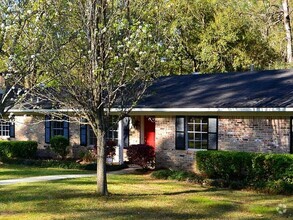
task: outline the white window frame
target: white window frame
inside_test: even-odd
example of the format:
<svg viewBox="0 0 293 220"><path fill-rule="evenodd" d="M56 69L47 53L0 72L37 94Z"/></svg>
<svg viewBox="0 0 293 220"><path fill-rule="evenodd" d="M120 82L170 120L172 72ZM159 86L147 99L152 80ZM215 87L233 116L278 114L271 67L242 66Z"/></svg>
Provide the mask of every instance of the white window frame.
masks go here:
<svg viewBox="0 0 293 220"><path fill-rule="evenodd" d="M0 136L2 137L6 137L4 138L10 137L10 123L9 121L1 120L0 121Z"/></svg>
<svg viewBox="0 0 293 220"><path fill-rule="evenodd" d="M186 139L187 149L190 150L207 150L208 148L208 117L196 116L187 116L186 119L186 127L185 125L186 131ZM190 142L194 144L195 147L197 142L198 143L200 144L200 148L192 147L190 147ZM191 123L190 120L191 118L200 119L200 121L198 122L197 123L194 119ZM193 136L193 138L191 140L189 137L191 133ZM196 139L196 135L200 135L200 139ZM205 124L206 126L205 130L203 130L203 127ZM193 129L191 130L189 130L189 128L191 125ZM203 145L205 142L206 147L203 147ZM203 138L203 135L207 136L205 137L207 138ZM199 129L198 131L196 128L197 126ZM203 120L206 120L206 122L203 122Z"/></svg>

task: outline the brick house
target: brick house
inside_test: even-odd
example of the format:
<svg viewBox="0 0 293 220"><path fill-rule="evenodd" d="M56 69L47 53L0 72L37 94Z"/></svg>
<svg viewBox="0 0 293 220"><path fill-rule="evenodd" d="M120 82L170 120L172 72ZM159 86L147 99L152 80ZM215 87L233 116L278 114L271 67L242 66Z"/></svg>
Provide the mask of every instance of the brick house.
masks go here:
<svg viewBox="0 0 293 220"><path fill-rule="evenodd" d="M156 166L178 169L194 170L194 154L200 150L230 150L254 152L285 153L293 153L293 70L273 70L271 71L262 71L238 73L204 74L196 74L162 77L156 80L144 97L132 111L129 117L119 122L119 124L109 132L108 137L117 141L115 162L123 163L123 148L131 144L145 143L154 147L156 154ZM73 122L50 120L46 117L39 114L37 110L12 110L14 117L14 123L2 122L0 128L0 139L31 140L38 141L40 150L46 150L49 138L57 134L63 135L68 138L73 149L87 148L93 145L95 138L90 128ZM115 108L112 112L115 116Z"/></svg>
<svg viewBox="0 0 293 220"><path fill-rule="evenodd" d="M254 72L189 75L163 77L158 79L149 90L150 91L131 113L132 121L129 134L130 144L146 143L155 147L156 155L156 166L177 169L194 170L194 154L200 150L229 150L253 152L282 153L293 153L293 70L274 70L272 71L258 71Z"/></svg>

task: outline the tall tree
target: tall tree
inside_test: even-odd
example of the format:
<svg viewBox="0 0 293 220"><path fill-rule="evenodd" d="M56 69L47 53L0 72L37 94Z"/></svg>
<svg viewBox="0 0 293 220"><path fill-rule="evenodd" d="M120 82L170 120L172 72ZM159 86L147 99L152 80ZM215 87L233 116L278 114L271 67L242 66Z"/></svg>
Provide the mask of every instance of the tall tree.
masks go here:
<svg viewBox="0 0 293 220"><path fill-rule="evenodd" d="M158 61L156 38L153 33L156 24L149 23L135 15L137 11L142 10L146 3L142 1L135 4L129 1L83 0L52 0L43 2L37 6L37 12L40 16L36 24L41 31L41 39L46 49L40 62L47 73L39 78L45 80L46 94L41 88L35 91L35 95L49 99L59 108L74 110L74 117L86 119L97 137L97 192L101 195L108 195L105 161L105 134L109 126L108 122L111 110L115 107L119 120L127 115L143 94L155 75Z"/></svg>
<svg viewBox="0 0 293 220"><path fill-rule="evenodd" d="M23 88L25 80L35 74L37 68L36 63L38 52L42 47L39 41L39 45L35 45L30 37L32 31L36 31L33 26L34 22L32 21L33 16L31 8L31 1L26 1L1 0L0 3L0 75L1 79L0 98L0 112L1 118L6 114L8 110L23 99L26 92Z"/></svg>
<svg viewBox="0 0 293 220"><path fill-rule="evenodd" d="M288 0L283 0L282 4L283 8L284 20L284 25L286 33L286 39L287 43L286 50L287 59L285 60L289 63L292 63L292 36L290 20L290 12L289 7Z"/></svg>

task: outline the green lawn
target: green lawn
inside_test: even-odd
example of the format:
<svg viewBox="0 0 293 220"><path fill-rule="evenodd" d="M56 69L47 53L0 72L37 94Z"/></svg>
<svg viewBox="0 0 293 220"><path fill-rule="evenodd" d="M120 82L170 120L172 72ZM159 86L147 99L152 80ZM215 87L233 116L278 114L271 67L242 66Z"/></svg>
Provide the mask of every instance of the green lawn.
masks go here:
<svg viewBox="0 0 293 220"><path fill-rule="evenodd" d="M53 175L64 174L68 174L95 173L91 171L80 170L76 169L72 169L52 168L39 168L30 166L16 165L12 165L0 164L0 180L10 179L27 177L38 176Z"/></svg>
<svg viewBox="0 0 293 220"><path fill-rule="evenodd" d="M276 196L260 194L254 192L240 191L206 188L193 184L168 180L159 180L153 179L148 175L116 175L112 174L107 176L109 177L109 190L112 194L106 198L96 196L95 191L95 178L86 178L24 184L20 184L7 186L0 186L0 219L201 219L289 219L293 217L293 197L283 196ZM278 204L285 204L288 211L284 214L278 214L276 210Z"/></svg>

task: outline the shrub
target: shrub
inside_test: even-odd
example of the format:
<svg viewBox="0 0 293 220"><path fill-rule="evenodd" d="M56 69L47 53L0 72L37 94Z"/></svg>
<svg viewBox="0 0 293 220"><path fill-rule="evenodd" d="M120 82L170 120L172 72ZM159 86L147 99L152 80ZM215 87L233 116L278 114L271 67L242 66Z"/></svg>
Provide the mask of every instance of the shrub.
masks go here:
<svg viewBox="0 0 293 220"><path fill-rule="evenodd" d="M248 179L251 174L252 170L252 160L253 154L245 152L238 152L216 151L200 151L196 153L197 167L201 173L209 178L221 178L227 180L242 180L244 181Z"/></svg>
<svg viewBox="0 0 293 220"><path fill-rule="evenodd" d="M60 155L62 159L66 159L65 158L68 153L69 140L63 136L59 135L52 137L50 140L51 147L54 152Z"/></svg>
<svg viewBox="0 0 293 220"><path fill-rule="evenodd" d="M229 186L232 188L243 188L247 186L266 192L272 193L293 194L293 155L285 154L272 154L254 153L238 152L216 151L201 151L196 154L197 167L199 171L208 178L221 178L228 182Z"/></svg>
<svg viewBox="0 0 293 220"><path fill-rule="evenodd" d="M0 157L5 159L6 158L22 158L26 159L30 158L34 158L36 154L38 143L34 141L0 141Z"/></svg>
<svg viewBox="0 0 293 220"><path fill-rule="evenodd" d="M293 172L293 155L283 154L262 154L258 153L260 154L255 154L255 156L252 160L253 175L252 177L253 181L259 181L266 180L266 181L282 179L286 173L290 171L291 169Z"/></svg>
<svg viewBox="0 0 293 220"><path fill-rule="evenodd" d="M172 175L174 171L173 171L169 169L161 169L163 170L159 170L152 172L151 176L158 179L167 179Z"/></svg>
<svg viewBox="0 0 293 220"><path fill-rule="evenodd" d="M87 162L87 163L96 161L97 158L95 152L94 154L94 150L88 150L88 151L81 153L83 154L79 157L83 160L81 161Z"/></svg>
<svg viewBox="0 0 293 220"><path fill-rule="evenodd" d="M155 159L155 152L153 147L147 145L141 144L137 144L139 145L131 145L128 147L127 154L128 158L130 163L136 164L140 166L145 169L154 167Z"/></svg>

